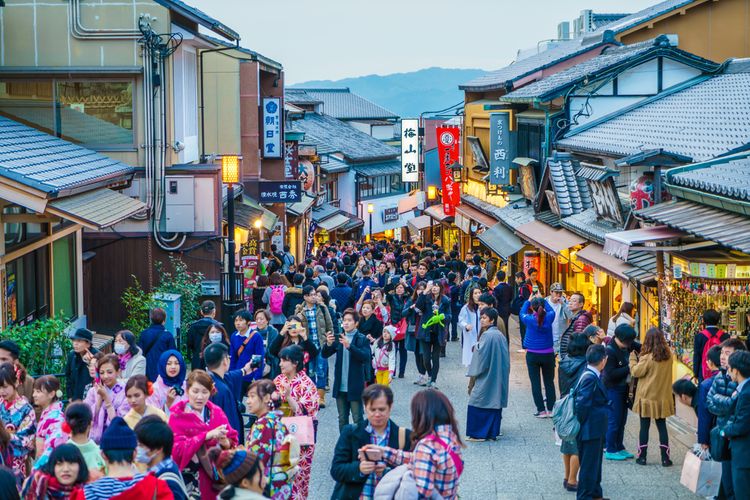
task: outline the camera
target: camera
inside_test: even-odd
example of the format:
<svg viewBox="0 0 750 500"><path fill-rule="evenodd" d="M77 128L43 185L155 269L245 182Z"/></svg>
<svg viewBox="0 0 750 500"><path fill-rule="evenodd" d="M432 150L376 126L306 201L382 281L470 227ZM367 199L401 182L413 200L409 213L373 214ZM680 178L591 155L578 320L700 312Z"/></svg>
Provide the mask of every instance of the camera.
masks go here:
<svg viewBox="0 0 750 500"><path fill-rule="evenodd" d="M256 354L251 357L251 359L250 366L253 368L257 368L261 365L262 361L262 355Z"/></svg>
<svg viewBox="0 0 750 500"><path fill-rule="evenodd" d="M184 391L181 385L174 385L173 388L174 389L177 396L182 396L184 395Z"/></svg>

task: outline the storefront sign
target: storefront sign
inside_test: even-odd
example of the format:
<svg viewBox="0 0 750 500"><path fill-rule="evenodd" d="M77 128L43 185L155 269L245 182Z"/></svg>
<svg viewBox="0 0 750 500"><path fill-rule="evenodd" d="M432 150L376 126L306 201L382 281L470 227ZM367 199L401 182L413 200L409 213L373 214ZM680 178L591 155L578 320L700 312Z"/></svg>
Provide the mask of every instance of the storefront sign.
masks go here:
<svg viewBox="0 0 750 500"><path fill-rule="evenodd" d="M401 121L402 136L401 141L402 182L418 182L419 144L419 120L415 119L405 119Z"/></svg>
<svg viewBox="0 0 750 500"><path fill-rule="evenodd" d="M535 200L537 191L535 174L533 165L519 165L519 183L521 192L525 199L533 202Z"/></svg>
<svg viewBox="0 0 750 500"><path fill-rule="evenodd" d="M436 128L438 143L438 153L440 165L440 170L442 190L443 209L446 216L454 217L455 213L455 207L459 205L460 201L460 185L454 182L452 172L450 166L459 161L460 128L456 127L441 126Z"/></svg>
<svg viewBox="0 0 750 500"><path fill-rule="evenodd" d="M257 234L257 230L251 230L249 235L247 241L240 246L240 254L242 257L249 256L258 255L259 243Z"/></svg>
<svg viewBox="0 0 750 500"><path fill-rule="evenodd" d="M587 180L596 213L601 218L621 226L624 224L624 216L621 203L612 177L599 181Z"/></svg>
<svg viewBox="0 0 750 500"><path fill-rule="evenodd" d="M263 98L263 158L282 158L282 153L281 145L282 139L280 98L273 97Z"/></svg>
<svg viewBox="0 0 750 500"><path fill-rule="evenodd" d="M309 226L306 242L305 254L305 258L306 258L311 256L314 244L314 238L315 232L318 227L318 223L311 219Z"/></svg>
<svg viewBox="0 0 750 500"><path fill-rule="evenodd" d="M489 183L495 185L508 185L510 182L510 170L515 153L512 141L511 124L512 115L510 111L505 112L495 113L489 114L490 126L490 176Z"/></svg>
<svg viewBox="0 0 750 500"><path fill-rule="evenodd" d="M545 192L551 211L555 214L559 216L561 215L560 210L555 193L554 191L550 190L545 190Z"/></svg>
<svg viewBox="0 0 750 500"><path fill-rule="evenodd" d="M299 143L296 141L285 141L285 154L284 158L285 174L285 178L289 180L294 180L298 179L299 173Z"/></svg>
<svg viewBox="0 0 750 500"><path fill-rule="evenodd" d="M271 244L276 245L277 249L282 249L284 245L284 227L283 222L280 220L276 222L273 228L273 232L271 236Z"/></svg>
<svg viewBox="0 0 750 500"><path fill-rule="evenodd" d="M302 193L301 181L285 181L281 182L273 181L259 181L259 203L295 203L301 200Z"/></svg>
<svg viewBox="0 0 750 500"><path fill-rule="evenodd" d="M383 223L387 223L394 222L399 220L399 214L398 207L394 207L390 208L383 209L382 215Z"/></svg>
<svg viewBox="0 0 750 500"><path fill-rule="evenodd" d="M259 257L256 255L251 255L247 256L243 256L241 260L241 266L243 281L244 296L246 301L252 301L252 284L256 279L258 275L259 261Z"/></svg>
<svg viewBox="0 0 750 500"><path fill-rule="evenodd" d="M486 158L482 149L481 144L478 138L473 136L467 136L467 141L470 147L471 152L474 160L475 167L485 172L489 172L489 166Z"/></svg>

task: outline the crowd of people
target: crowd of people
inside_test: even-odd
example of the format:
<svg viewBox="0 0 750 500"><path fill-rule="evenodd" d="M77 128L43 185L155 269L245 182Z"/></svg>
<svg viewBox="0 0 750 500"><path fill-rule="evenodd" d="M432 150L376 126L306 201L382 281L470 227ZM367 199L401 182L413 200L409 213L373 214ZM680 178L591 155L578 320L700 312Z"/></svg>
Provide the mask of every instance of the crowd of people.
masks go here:
<svg viewBox="0 0 750 500"><path fill-rule="evenodd" d="M115 333L109 354L94 349L92 332L81 328L73 333L64 376L43 375L34 380L22 367L18 345L0 340L0 476L0 490L28 499L231 498L301 499L315 496L310 490L320 411L331 405L337 413L339 435L329 473L336 484L332 498L457 498L464 443L497 440L501 435L502 412L508 405L510 384L509 317L517 321L537 419L551 418L557 398L573 397L581 432L559 440L564 467L563 488L582 498L601 498L601 460L647 462L650 421L657 425L661 465L672 466L665 418L675 413L674 395L695 409L699 423L698 442L707 450L714 427L738 450L744 450L750 424L750 393L743 391L750 366L744 343L721 332L715 310L704 313L705 330L696 340L696 385L684 379L672 385L672 354L663 332L653 327L637 342L634 305L624 302L605 330L595 325L581 293L566 295L560 282L545 287L534 268L507 276L498 260L485 253L471 253L461 260L457 250L445 253L435 245L377 242L362 244L340 243L323 246L314 257L298 264L288 248L263 254L261 270L245 308L234 313L231 328L216 320L216 304L206 300L183 341L184 357L173 334L166 330L164 309L150 310L150 326L138 334L125 330ZM469 393L463 439L452 404L437 387L446 344L458 340ZM404 379L412 358L417 376L413 383L423 387L411 400L411 423L400 426L390 418L395 396L390 386L394 378ZM729 497L747 491L748 471L745 460L724 461L723 492ZM631 454L622 443L629 408L640 417L639 447Z"/></svg>

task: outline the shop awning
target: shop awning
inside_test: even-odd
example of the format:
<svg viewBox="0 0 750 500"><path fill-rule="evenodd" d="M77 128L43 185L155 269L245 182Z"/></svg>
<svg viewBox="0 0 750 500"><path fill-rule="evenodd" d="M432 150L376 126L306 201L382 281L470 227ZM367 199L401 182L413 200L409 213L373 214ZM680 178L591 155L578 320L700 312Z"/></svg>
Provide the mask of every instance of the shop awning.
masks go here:
<svg viewBox="0 0 750 500"><path fill-rule="evenodd" d="M616 257L622 261L626 261L631 247L637 245L673 239L688 236L685 232L665 226L657 226L632 230L615 232L606 234L603 250L608 255Z"/></svg>
<svg viewBox="0 0 750 500"><path fill-rule="evenodd" d="M433 219L439 222L442 222L449 218L444 214L443 206L440 204L436 205L425 208L424 213L428 215Z"/></svg>
<svg viewBox="0 0 750 500"><path fill-rule="evenodd" d="M302 197L301 201L287 206L287 212L292 215L298 217L302 215L308 211L313 204L316 198L310 196L305 193Z"/></svg>
<svg viewBox="0 0 750 500"><path fill-rule="evenodd" d="M347 232L353 229L360 227L364 225L364 221L356 217L351 217L343 227L337 229L342 232Z"/></svg>
<svg viewBox="0 0 750 500"><path fill-rule="evenodd" d="M516 233L524 239L554 255L558 254L562 250L586 243L585 239L563 228L553 228L540 221L535 220L531 222L524 224L516 228Z"/></svg>
<svg viewBox="0 0 750 500"><path fill-rule="evenodd" d="M348 216L339 213L332 216L318 223L318 227L330 232L340 228L347 224L351 220Z"/></svg>
<svg viewBox="0 0 750 500"><path fill-rule="evenodd" d="M413 231L418 233L420 231L429 227L430 227L432 221L431 220L430 216L426 215L422 215L412 219L408 221L407 226Z"/></svg>
<svg viewBox="0 0 750 500"><path fill-rule="evenodd" d="M524 247L524 243L500 222L498 222L483 232L478 235L478 239L485 245L501 257L507 260L519 251Z"/></svg>
<svg viewBox="0 0 750 500"><path fill-rule="evenodd" d="M90 229L97 230L109 227L129 217L145 210L146 206L143 202L107 188L102 188L76 195L50 201L47 205L46 212L70 220Z"/></svg>
<svg viewBox="0 0 750 500"><path fill-rule="evenodd" d="M424 205L426 197L424 191L417 191L412 193L408 196L400 200L398 204L398 210L399 214L406 213L415 209L421 209Z"/></svg>
<svg viewBox="0 0 750 500"><path fill-rule="evenodd" d="M602 246L597 244L590 244L576 253L577 258L585 263L594 267L623 281L628 281L628 272L633 270L633 266L626 263L613 256L606 254Z"/></svg>
<svg viewBox="0 0 750 500"><path fill-rule="evenodd" d="M497 224L497 220L491 216L484 213L474 208L464 204L455 208L457 216L459 214L468 219L479 223L488 228L492 227Z"/></svg>
<svg viewBox="0 0 750 500"><path fill-rule="evenodd" d="M254 228L255 221L261 219L261 226L268 231L272 231L278 220L278 216L272 212L263 207L253 199L243 194L241 197L235 199L234 203L235 217L235 224L246 229L250 230ZM227 211L225 207L224 212L225 221L227 217Z"/></svg>

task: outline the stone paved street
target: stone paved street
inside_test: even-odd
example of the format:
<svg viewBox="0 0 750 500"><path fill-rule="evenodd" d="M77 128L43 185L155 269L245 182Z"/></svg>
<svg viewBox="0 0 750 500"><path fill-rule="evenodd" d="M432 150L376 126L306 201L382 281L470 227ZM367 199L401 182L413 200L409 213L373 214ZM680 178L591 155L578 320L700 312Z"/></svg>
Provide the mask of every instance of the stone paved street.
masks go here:
<svg viewBox="0 0 750 500"><path fill-rule="evenodd" d="M534 410L523 354L516 353L519 347L518 329L511 324L511 389L508 408L504 410L502 426L503 437L492 443L469 443L464 451L466 467L461 479L460 496L464 499L575 499L574 493L569 493L562 489L563 466L559 448L555 445L550 419L539 420L532 416ZM660 465L655 428L652 424L649 464L645 467L637 465L633 460L617 463L605 461L603 472L603 488L605 496L615 499L649 499L698 498L680 484L680 472L686 448L672 438L674 467L664 468ZM338 432L335 406L330 405L320 413L319 438L313 466L313 481L310 498L323 499L330 497L334 484L328 473ZM449 397L455 406L462 432L465 426L467 400L466 381L459 363L460 343L448 343L447 358L442 358L438 385ZM409 424L409 398L419 387L412 384L417 372L410 357L406 379L396 379L392 385L395 395L393 418L398 424ZM625 445L631 452L637 448L638 417L632 412L629 417ZM671 436L679 431L671 424L669 430Z"/></svg>

